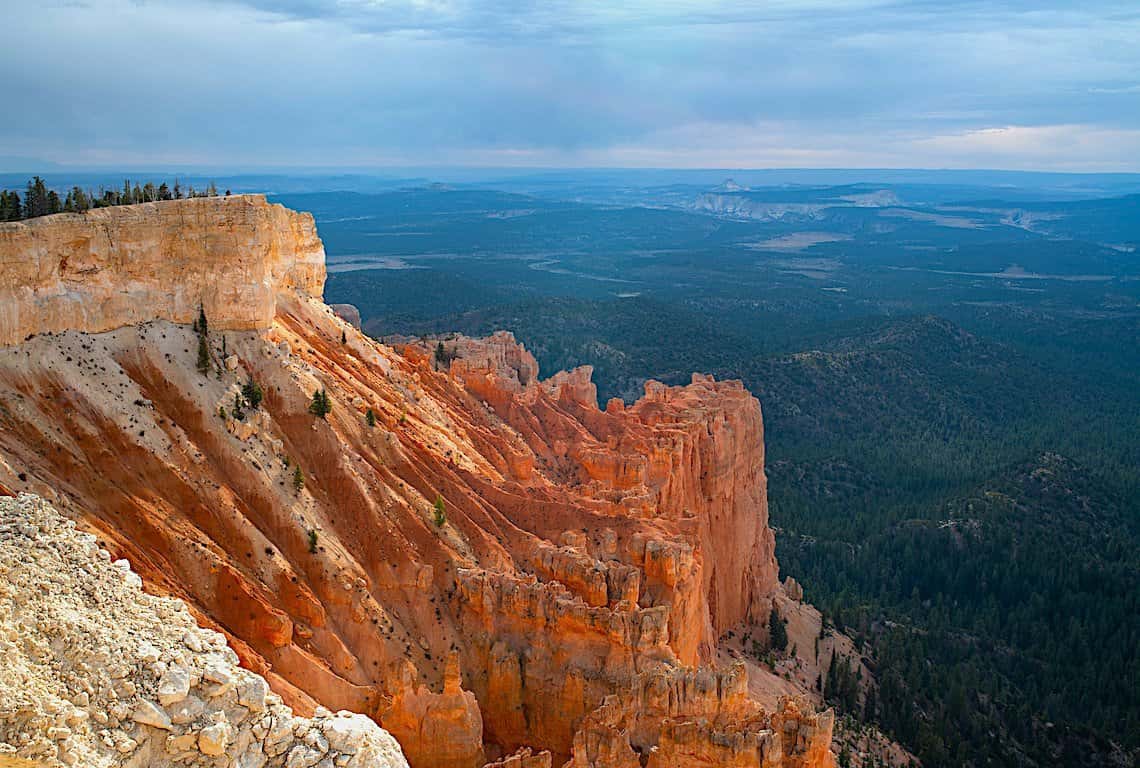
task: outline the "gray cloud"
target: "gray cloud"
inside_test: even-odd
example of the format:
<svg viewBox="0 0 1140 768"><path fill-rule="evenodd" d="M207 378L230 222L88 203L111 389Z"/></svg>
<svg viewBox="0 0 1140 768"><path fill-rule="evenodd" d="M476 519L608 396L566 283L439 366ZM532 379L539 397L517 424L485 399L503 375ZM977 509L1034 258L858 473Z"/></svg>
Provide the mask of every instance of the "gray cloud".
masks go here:
<svg viewBox="0 0 1140 768"><path fill-rule="evenodd" d="M6 101L14 118L0 123L0 152L77 163L170 163L328 165L465 163L693 165L890 165L1137 169L1139 160L1140 11L1130 2L963 2L924 0L782 0L713 3L681 0L622 3L414 0L80 0L33 8L13 3L0 30L0 66L9 74Z"/></svg>

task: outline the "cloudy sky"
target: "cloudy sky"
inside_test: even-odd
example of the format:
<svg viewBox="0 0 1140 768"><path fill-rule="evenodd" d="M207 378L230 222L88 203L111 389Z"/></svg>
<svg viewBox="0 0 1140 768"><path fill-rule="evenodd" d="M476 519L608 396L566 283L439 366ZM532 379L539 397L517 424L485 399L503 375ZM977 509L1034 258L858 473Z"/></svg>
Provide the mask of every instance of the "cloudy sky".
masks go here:
<svg viewBox="0 0 1140 768"><path fill-rule="evenodd" d="M335 166L350 167L429 165L691 167L962 167L1140 172L1140 2L1134 0L774 0L621 2L482 0L0 0L0 56L6 117L0 123L0 155L83 165Z"/></svg>

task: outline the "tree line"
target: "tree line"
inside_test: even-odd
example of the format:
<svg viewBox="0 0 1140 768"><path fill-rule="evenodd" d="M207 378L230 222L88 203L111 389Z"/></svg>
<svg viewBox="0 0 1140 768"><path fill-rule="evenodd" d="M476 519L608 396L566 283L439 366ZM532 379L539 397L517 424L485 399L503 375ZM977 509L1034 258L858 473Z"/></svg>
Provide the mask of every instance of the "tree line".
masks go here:
<svg viewBox="0 0 1140 768"><path fill-rule="evenodd" d="M61 198L58 191L48 188L42 177L36 176L27 183L22 199L19 191L6 189L0 190L0 221L16 221L65 212L82 213L93 208L97 208L198 197L213 197L219 194L214 181L203 190L197 190L191 185L184 189L179 180L175 179L172 186L163 181L156 186L152 181L141 185L136 181L133 185L129 180L124 180L122 189L110 189L100 186L98 192L74 186ZM224 194L229 197L231 190L226 190Z"/></svg>

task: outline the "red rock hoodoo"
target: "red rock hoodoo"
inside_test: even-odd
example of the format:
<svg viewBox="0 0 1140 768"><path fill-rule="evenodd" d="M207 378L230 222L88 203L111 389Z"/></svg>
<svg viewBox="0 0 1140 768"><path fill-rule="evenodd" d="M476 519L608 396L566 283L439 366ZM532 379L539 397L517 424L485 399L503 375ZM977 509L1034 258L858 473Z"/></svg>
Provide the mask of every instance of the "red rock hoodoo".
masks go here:
<svg viewBox="0 0 1140 768"><path fill-rule="evenodd" d="M137 206L0 226L1 300L13 302L0 319L0 457L0 487L38 492L77 518L143 575L148 589L182 596L207 623L228 634L246 666L264 674L287 701L304 711L317 704L371 714L398 739L413 768L477 768L487 761L512 767L830 766L831 716L789 699L768 713L753 697L744 665L717 668L718 642L732 628L762 627L780 587L768 517L760 404L739 384L696 375L684 388L649 382L642 400L598 407L588 367L540 380L534 358L508 334L449 341L456 358L441 365L428 345L381 346L322 304L323 254L308 219L248 196ZM209 372L197 370L198 333L187 324L200 304L209 312ZM120 279L148 297L175 290L177 297L121 307L112 297ZM259 409L242 405L240 387L252 378L265 394ZM308 412L313 393L324 388L333 405L326 419ZM196 242L191 268L172 242ZM30 249L39 267L15 269ZM64 319L37 319L66 305Z"/></svg>

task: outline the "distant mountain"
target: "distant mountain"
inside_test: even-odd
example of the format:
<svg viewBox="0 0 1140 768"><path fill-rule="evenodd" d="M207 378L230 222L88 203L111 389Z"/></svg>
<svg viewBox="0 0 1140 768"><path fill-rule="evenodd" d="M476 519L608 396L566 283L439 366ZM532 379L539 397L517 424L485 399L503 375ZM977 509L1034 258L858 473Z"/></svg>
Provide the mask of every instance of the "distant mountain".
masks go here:
<svg viewBox="0 0 1140 768"><path fill-rule="evenodd" d="M748 187L739 184L733 179L729 178L716 187L715 187L713 191L718 192L735 192L746 191Z"/></svg>

